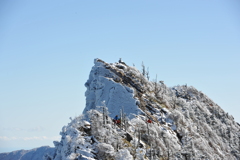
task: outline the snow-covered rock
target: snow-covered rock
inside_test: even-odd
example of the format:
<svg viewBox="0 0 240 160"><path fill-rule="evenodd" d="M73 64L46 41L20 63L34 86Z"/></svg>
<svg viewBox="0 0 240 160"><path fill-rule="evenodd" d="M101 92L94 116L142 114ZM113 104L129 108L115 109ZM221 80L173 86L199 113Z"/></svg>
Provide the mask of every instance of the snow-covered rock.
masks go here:
<svg viewBox="0 0 240 160"><path fill-rule="evenodd" d="M134 89L117 82L123 80L118 75L105 67L115 68L117 72L117 68L125 68L123 67L119 67L121 65L119 64L114 64L110 65L110 64L103 63L97 59L96 58L95 63L90 73L88 81L85 84L87 91L85 92L86 100L86 106L82 114L86 114L86 112L92 109L96 109L97 106L99 106L103 105L102 102L105 102L106 107L107 107L111 117L114 117L115 115L119 115L121 109L122 111L122 108L129 118L133 118L134 116L139 114L142 112L137 105L137 99L134 98ZM118 73L122 73L119 70ZM118 69L121 70L123 69Z"/></svg>
<svg viewBox="0 0 240 160"><path fill-rule="evenodd" d="M207 96L193 87L185 85L181 86L167 87L163 81L157 82L157 80L153 82L149 81L147 76L139 71L135 68L127 65L121 61L118 63L107 63L99 59L95 59L89 78L85 85L87 89L85 93L86 99L86 106L82 115L72 119L70 123L62 128L61 135L62 137L60 142L54 141L55 149L47 154L42 154L38 157L44 157L48 160L91 160L95 159L104 160L130 160L134 159L139 160L172 159L178 160L193 159L216 160L214 159L236 160L240 160L240 124L234 121L234 118L223 110ZM10 152L8 155L15 155L14 160L18 157L24 157L28 152ZM121 118L121 123L117 123L112 121L116 114ZM0 160L3 155L0 154Z"/></svg>

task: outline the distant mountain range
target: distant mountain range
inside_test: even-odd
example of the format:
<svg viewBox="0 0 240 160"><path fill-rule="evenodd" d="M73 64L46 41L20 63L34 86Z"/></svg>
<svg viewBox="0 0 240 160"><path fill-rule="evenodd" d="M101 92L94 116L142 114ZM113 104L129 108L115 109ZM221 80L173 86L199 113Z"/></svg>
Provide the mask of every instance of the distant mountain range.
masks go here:
<svg viewBox="0 0 240 160"><path fill-rule="evenodd" d="M129 66L120 60L116 63L107 63L99 59L95 59L89 78L85 85L87 89L85 93L86 99L86 106L82 115L72 119L70 123L62 128L61 135L61 141L54 141L55 148L46 147L42 147L27 151L23 150L0 154L0 160L69 160L92 160L96 159L103 160L168 160L172 159L177 160L240 160L240 124L234 121L234 117L227 113L219 106L203 93L191 86L184 85L180 86L168 87L163 82L156 79L153 81L149 81L149 74L143 64L140 72L135 67Z"/></svg>
<svg viewBox="0 0 240 160"><path fill-rule="evenodd" d="M5 153L0 153L0 160L43 160L45 155L49 155L53 156L55 153L55 148L52 148L47 146L43 146L41 147L29 150L21 150Z"/></svg>

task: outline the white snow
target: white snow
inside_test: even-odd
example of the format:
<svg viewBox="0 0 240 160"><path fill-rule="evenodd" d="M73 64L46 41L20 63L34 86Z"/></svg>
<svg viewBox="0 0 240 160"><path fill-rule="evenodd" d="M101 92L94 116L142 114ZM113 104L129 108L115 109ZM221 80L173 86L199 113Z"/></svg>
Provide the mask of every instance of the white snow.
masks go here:
<svg viewBox="0 0 240 160"><path fill-rule="evenodd" d="M137 105L138 100L134 98L134 91L132 88L122 85L121 84L114 81L113 79L117 77L119 77L109 70L105 68L104 64L95 60L95 64L92 69L90 73L89 78L85 85L87 87L87 91L85 92L86 100L86 106L83 112L83 114L92 109L96 109L97 106L101 106L103 101L105 101L107 107L111 117L113 118L115 115L119 115L122 108L129 118L134 118L134 115L138 115L142 112Z"/></svg>
<svg viewBox="0 0 240 160"><path fill-rule="evenodd" d="M24 160L28 159L63 160L85 160L102 159L110 160L114 159L119 160L130 160L134 159L138 160L161 159L202 159L206 160L217 159L240 159L240 154L239 150L240 146L240 125L234 121L233 117L224 112L222 109L209 98L201 92L197 91L194 87L184 85L171 88L166 87L165 83L149 82L136 68L127 66L121 63L108 64L98 59L96 59L90 73L89 78L85 85L87 89L85 93L86 97L86 106L82 115L75 118L70 118L71 122L67 125L63 127L60 133L62 137L60 142L54 141L55 149L47 147L42 147L27 151L22 150L13 152L0 154L0 160ZM116 115L121 115L121 124L116 124L112 122L112 118ZM123 78L130 78L129 82L123 82ZM151 119L153 123L147 123L147 119ZM125 113L127 117L123 117Z"/></svg>

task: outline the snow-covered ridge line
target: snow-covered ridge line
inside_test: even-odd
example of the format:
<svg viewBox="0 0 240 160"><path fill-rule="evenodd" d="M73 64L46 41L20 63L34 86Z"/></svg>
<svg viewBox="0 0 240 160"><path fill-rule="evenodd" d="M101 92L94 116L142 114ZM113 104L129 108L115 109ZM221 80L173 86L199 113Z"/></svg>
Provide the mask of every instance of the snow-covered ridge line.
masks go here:
<svg viewBox="0 0 240 160"><path fill-rule="evenodd" d="M55 149L54 154L43 156L48 160L91 160L95 159L104 160L131 160L135 159L140 160L165 160L169 159L184 160L192 159L211 160L219 159L232 160L240 160L240 125L236 122L232 116L227 113L219 106L203 93L191 86L184 85L180 86L168 87L161 81L149 81L147 75L133 67L129 66L121 61L114 63L107 63L99 59L95 59L89 78L85 84L87 89L85 93L86 99L86 105L83 114L71 120L69 124L64 126L60 134L62 138L60 142L54 141ZM111 120L117 115L121 118L118 122Z"/></svg>
<svg viewBox="0 0 240 160"><path fill-rule="evenodd" d="M163 124L167 124L170 128L170 130L174 130L173 136L176 133L181 144L186 147L184 138L194 135L195 137L191 137L191 143L197 145L200 139L204 139L205 149L200 147L198 150L202 150L202 154L209 158L214 156L222 159L224 156L217 154L208 153L209 151L218 150L224 150L224 154L231 157L231 153L234 153L234 157L239 156L239 152L235 152L239 149L239 125L235 122L233 117L224 112L220 107L204 94L193 87L185 85L181 86L177 86L170 88L165 85L162 81L158 82L157 81L153 82L148 81L146 77L139 71L135 68L127 65L123 62L115 63L107 63L96 58L95 63L99 63L102 65L102 69L111 73L112 74L99 74L99 76L106 77L123 86L127 86L134 91L134 96L130 98L137 99L136 103L141 111L141 115L147 119L151 119L160 126ZM219 145L218 141L228 141L228 138L233 136L226 136L225 133L229 133L229 129L235 139L230 142L235 141L234 145L226 144L219 148L215 146L211 140L212 137L208 137L209 135L215 135L214 144ZM111 106L106 107L111 110ZM165 129L168 127L162 127ZM110 116L116 115L114 114Z"/></svg>

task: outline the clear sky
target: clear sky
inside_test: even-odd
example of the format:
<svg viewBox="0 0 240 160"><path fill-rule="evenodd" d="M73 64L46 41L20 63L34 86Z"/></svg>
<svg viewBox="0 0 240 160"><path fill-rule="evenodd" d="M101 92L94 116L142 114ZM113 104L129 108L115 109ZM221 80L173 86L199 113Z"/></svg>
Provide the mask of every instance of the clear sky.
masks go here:
<svg viewBox="0 0 240 160"><path fill-rule="evenodd" d="M39 1L25 0L0 0L0 7L0 145L0 153L20 149L29 149L46 145L54 146L52 141L60 138L59 133L62 127L70 122L69 117L74 117L82 113L85 106L85 89L84 84L87 79L95 58L100 58L107 62L116 62L120 57L129 65L135 65L139 70L142 62L149 68L151 79L157 74L159 80L163 80L167 86L189 84L206 94L227 112L235 117L236 121L240 122L239 92L240 88L240 0L174 0L170 1L162 0L76 0L43 0Z"/></svg>

